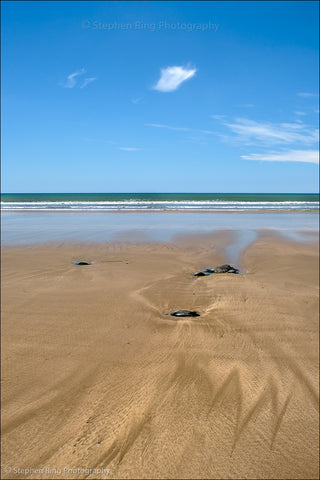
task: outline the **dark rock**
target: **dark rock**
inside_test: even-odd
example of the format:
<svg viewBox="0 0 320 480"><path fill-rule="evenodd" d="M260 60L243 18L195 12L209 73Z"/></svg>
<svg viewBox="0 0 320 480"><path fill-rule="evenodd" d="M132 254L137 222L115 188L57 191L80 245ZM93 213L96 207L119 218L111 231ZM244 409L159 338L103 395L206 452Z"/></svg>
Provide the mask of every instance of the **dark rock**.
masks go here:
<svg viewBox="0 0 320 480"><path fill-rule="evenodd" d="M219 266L212 269L211 270L212 273L239 273L239 271L238 269L231 266L227 264L226 264Z"/></svg>
<svg viewBox="0 0 320 480"><path fill-rule="evenodd" d="M205 269L197 272L192 276L196 276L198 277L203 276L207 276L211 274L212 272L212 270L210 269Z"/></svg>
<svg viewBox="0 0 320 480"><path fill-rule="evenodd" d="M178 317L196 317L201 315L199 313L195 311L183 310L177 310L179 311L172 312L170 315Z"/></svg>
<svg viewBox="0 0 320 480"><path fill-rule="evenodd" d="M82 261L78 262L75 262L74 265L82 266L85 265L91 265L91 263L89 262Z"/></svg>
<svg viewBox="0 0 320 480"><path fill-rule="evenodd" d="M238 274L239 272L239 270L238 269L227 264L226 264L213 268L208 268L195 273L193 276L198 276L196 277L204 276L208 276L213 273L233 273Z"/></svg>

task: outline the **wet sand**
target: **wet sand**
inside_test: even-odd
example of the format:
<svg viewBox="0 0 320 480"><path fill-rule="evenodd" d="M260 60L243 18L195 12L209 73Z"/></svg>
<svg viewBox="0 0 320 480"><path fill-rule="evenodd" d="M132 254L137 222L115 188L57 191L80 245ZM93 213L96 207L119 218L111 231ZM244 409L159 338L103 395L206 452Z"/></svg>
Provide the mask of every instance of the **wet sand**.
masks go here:
<svg viewBox="0 0 320 480"><path fill-rule="evenodd" d="M312 241L305 243L294 242L267 232L261 234L242 254L238 265L248 272L242 275L225 274L196 278L191 275L199 269L228 263L223 248L232 244L231 232L180 237L175 243L129 243L124 242L87 244L62 243L2 248L2 478L129 478L291 479L318 478L319 391L318 386L319 334L318 311L318 245ZM167 314L178 309L198 310L200 318L174 318ZM90 266L76 266L71 263L81 260L92 261Z"/></svg>

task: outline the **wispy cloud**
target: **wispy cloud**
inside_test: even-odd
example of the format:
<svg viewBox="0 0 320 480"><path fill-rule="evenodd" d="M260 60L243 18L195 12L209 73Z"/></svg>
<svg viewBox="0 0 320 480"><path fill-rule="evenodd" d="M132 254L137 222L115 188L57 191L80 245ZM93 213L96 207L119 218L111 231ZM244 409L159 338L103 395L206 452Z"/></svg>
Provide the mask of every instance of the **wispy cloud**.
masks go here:
<svg viewBox="0 0 320 480"><path fill-rule="evenodd" d="M317 164L319 163L319 155L316 144L319 138L319 130L306 124L300 119L294 122L282 123L277 123L261 121L256 121L246 118L236 118L232 120L217 117L216 119L225 127L230 131L226 133L216 133L224 141L230 143L232 142L249 147L256 146L260 147L260 153L248 153L245 155L241 155L241 159L247 160L277 162L299 162ZM276 145L282 146L282 151L269 150ZM305 112L301 112L302 116Z"/></svg>
<svg viewBox="0 0 320 480"><path fill-rule="evenodd" d="M191 129L190 128L182 127L178 127L170 126L162 124L156 124L150 123L152 124L145 124L145 126L157 128L166 129L177 131L191 131Z"/></svg>
<svg viewBox="0 0 320 480"><path fill-rule="evenodd" d="M137 104L143 99L141 98L132 98L131 101L133 104Z"/></svg>
<svg viewBox="0 0 320 480"><path fill-rule="evenodd" d="M216 114L218 115L211 115L211 119L212 117L213 119L221 121L225 119L227 117L224 115L220 115Z"/></svg>
<svg viewBox="0 0 320 480"><path fill-rule="evenodd" d="M308 114L305 112L299 111L295 111L294 114L300 116L305 116Z"/></svg>
<svg viewBox="0 0 320 480"><path fill-rule="evenodd" d="M298 96L306 98L317 97L318 97L318 94L314 93L306 92L300 92L296 94L298 95Z"/></svg>
<svg viewBox="0 0 320 480"><path fill-rule="evenodd" d="M187 68L180 66L171 66L161 70L161 74L160 78L157 83L152 89L162 92L171 92L179 88L180 85L185 81L192 78L195 74L197 70L194 68Z"/></svg>
<svg viewBox="0 0 320 480"><path fill-rule="evenodd" d="M235 135L237 140L245 143L258 144L263 143L264 145L299 143L310 144L316 141L318 137L318 131L310 128L300 123L285 123L279 124L263 122L258 122L243 118L238 118L231 122L224 122L224 125L230 129Z"/></svg>
<svg viewBox="0 0 320 480"><path fill-rule="evenodd" d="M61 85L65 88L74 88L75 84L76 86L77 77L84 74L86 72L84 68L81 69L68 75L66 80L64 84Z"/></svg>
<svg viewBox="0 0 320 480"><path fill-rule="evenodd" d="M249 160L261 161L278 162L299 162L319 164L319 152L310 150L292 150L284 152L274 152L263 154L255 154L245 155L241 156L242 159Z"/></svg>
<svg viewBox="0 0 320 480"><path fill-rule="evenodd" d="M236 107L243 108L252 108L256 106L253 104L239 104L237 105L236 106Z"/></svg>
<svg viewBox="0 0 320 480"><path fill-rule="evenodd" d="M209 135L216 134L216 132L210 130L196 129L192 128L184 127L171 126L162 124L144 124L145 126L150 127L172 130L174 131L191 132Z"/></svg>
<svg viewBox="0 0 320 480"><path fill-rule="evenodd" d="M60 84L60 86L71 89L75 87L77 84L78 78L86 73L86 70L83 68L79 70L68 75L64 83ZM85 86L97 79L94 77L87 77L89 78L84 78L82 83L79 88L84 88Z"/></svg>
<svg viewBox="0 0 320 480"><path fill-rule="evenodd" d="M96 80L96 78L95 77L91 77L89 78L85 78L81 86L80 87L80 88L84 88L89 84Z"/></svg>
<svg viewBox="0 0 320 480"><path fill-rule="evenodd" d="M130 152L143 150L141 148L135 147L118 147L119 150Z"/></svg>

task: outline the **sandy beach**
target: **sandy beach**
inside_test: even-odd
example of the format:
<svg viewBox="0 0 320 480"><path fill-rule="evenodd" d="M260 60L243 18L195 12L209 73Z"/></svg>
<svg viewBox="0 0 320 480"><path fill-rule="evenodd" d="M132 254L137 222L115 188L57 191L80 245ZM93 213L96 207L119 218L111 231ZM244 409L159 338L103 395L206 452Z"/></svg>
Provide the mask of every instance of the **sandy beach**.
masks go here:
<svg viewBox="0 0 320 480"><path fill-rule="evenodd" d="M303 243L294 242L270 232L260 233L257 239L243 251L238 265L247 272L239 275L225 274L196 278L191 275L198 270L228 262L221 250L230 242L230 232L185 236L174 242L160 243L154 242L64 243L3 247L2 256L2 478L124 478L293 479L318 478L319 391L318 386L319 334L318 311L318 244L312 241ZM201 315L196 318L174 318L168 314L177 309L197 310ZM80 260L91 261L92 265L82 267L71 264Z"/></svg>

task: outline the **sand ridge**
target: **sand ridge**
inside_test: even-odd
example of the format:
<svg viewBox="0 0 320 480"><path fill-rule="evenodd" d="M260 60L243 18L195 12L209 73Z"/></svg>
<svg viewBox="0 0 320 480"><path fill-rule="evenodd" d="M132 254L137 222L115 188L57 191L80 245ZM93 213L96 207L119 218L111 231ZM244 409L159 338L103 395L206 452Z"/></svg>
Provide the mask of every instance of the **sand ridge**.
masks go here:
<svg viewBox="0 0 320 480"><path fill-rule="evenodd" d="M226 263L223 247L231 241L225 234L186 238L174 244L67 244L4 248L2 254L2 467L44 470L38 474L1 473L6 478L318 478L318 270L318 245L289 242L265 233L242 254L240 266L248 271L245 275L223 274L197 278L191 275L199 269ZM198 310L201 316L196 318L174 318L167 314L176 309ZM80 260L93 261L92 265L79 267L71 264ZM108 469L104 473L84 472L80 469ZM79 469L76 473L67 473L66 468Z"/></svg>

